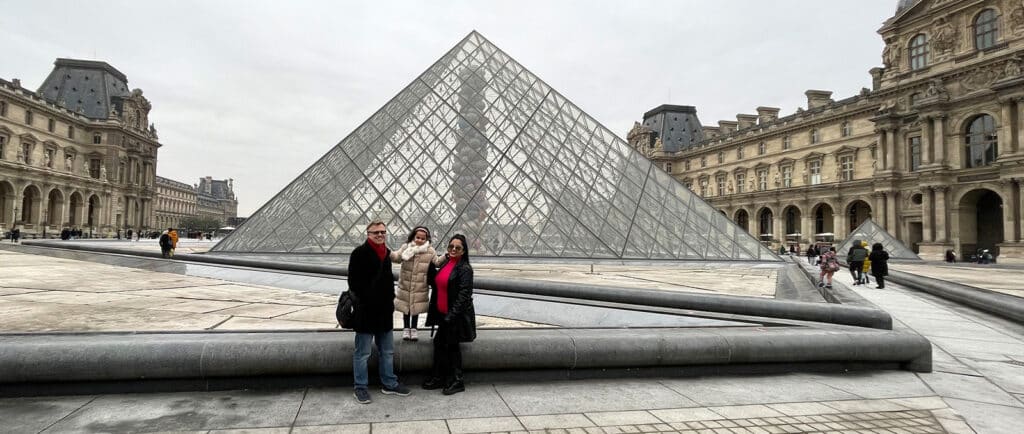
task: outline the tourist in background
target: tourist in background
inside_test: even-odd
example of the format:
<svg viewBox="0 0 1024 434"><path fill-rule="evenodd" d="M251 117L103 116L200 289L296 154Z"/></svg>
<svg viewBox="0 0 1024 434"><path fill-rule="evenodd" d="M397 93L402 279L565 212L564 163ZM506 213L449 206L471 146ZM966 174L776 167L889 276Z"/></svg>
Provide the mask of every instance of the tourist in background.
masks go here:
<svg viewBox="0 0 1024 434"><path fill-rule="evenodd" d="M809 264L814 265L815 265L815 258L818 254L818 250L813 244L808 247L806 254L807 255Z"/></svg>
<svg viewBox="0 0 1024 434"><path fill-rule="evenodd" d="M862 244L862 240L854 240L853 245L847 253L847 260L852 277L854 281L854 285L859 285L862 279L861 276L863 272L864 262L867 258L869 253L867 249Z"/></svg>
<svg viewBox="0 0 1024 434"><path fill-rule="evenodd" d="M833 274L840 269L836 253L835 247L830 247L821 256L819 262L820 266L819 287L832 288Z"/></svg>
<svg viewBox="0 0 1024 434"><path fill-rule="evenodd" d="M470 264L467 240L462 234L455 234L448 243L446 256L436 265L431 262L428 277L431 287L431 292L426 325L438 326L438 330L433 339L433 358L432 375L423 384L423 388L429 390L443 388L442 394L449 395L465 391L460 343L473 341L476 336L475 311L472 298L473 278L473 270Z"/></svg>
<svg viewBox="0 0 1024 434"><path fill-rule="evenodd" d="M171 242L171 248L169 254L170 257L173 257L176 247L178 243L178 234L176 230L172 228L168 228L168 234L170 238Z"/></svg>
<svg viewBox="0 0 1024 434"><path fill-rule="evenodd" d="M861 274L862 280L860 283L865 285L870 283L869 275L871 268L871 262L869 257L866 257L863 265ZM868 245L867 241L862 241L862 246L867 250Z"/></svg>
<svg viewBox="0 0 1024 434"><path fill-rule="evenodd" d="M169 233L170 229L163 232L160 236L158 241L161 251L163 258L169 258L172 245L172 242Z"/></svg>
<svg viewBox="0 0 1024 434"><path fill-rule="evenodd" d="M871 273L875 276L878 289L884 289L885 285L884 278L888 273L888 269L887 262L889 258L889 254L884 249L883 245L880 243L875 243L872 247L872 251L869 256L869 260L871 261Z"/></svg>
<svg viewBox="0 0 1024 434"><path fill-rule="evenodd" d="M386 242L386 225L381 221L373 221L367 227L367 241L354 249L350 256L348 266L348 288L356 298L352 328L355 332L353 359L354 395L357 402L361 404L368 404L372 402L368 389L368 368L367 364L373 344L376 343L379 355L379 374L382 385L381 393L403 396L409 395L409 389L401 384L394 372L393 314L395 294L392 267Z"/></svg>
<svg viewBox="0 0 1024 434"><path fill-rule="evenodd" d="M418 226L411 231L406 242L397 251L390 253L390 258L393 262L402 264L399 275L397 296L395 300L395 310L403 314L403 340L418 341L418 315L427 311L428 304L429 288L427 280L430 265L438 255L431 245L430 231L426 227Z"/></svg>

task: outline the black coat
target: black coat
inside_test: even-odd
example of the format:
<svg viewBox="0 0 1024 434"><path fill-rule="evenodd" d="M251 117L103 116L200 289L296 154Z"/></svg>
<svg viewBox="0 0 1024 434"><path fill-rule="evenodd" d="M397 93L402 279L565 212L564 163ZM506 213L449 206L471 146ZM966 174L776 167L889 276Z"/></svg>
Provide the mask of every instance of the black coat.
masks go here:
<svg viewBox="0 0 1024 434"><path fill-rule="evenodd" d="M883 250L872 250L868 258L871 262L871 274L877 276L888 276L888 269L887 262L889 258L889 254Z"/></svg>
<svg viewBox="0 0 1024 434"><path fill-rule="evenodd" d="M395 292L391 261L386 258L382 261L367 240L355 249L350 256L348 267L348 284L349 288L357 298L353 320L353 328L356 332L365 333L376 333L393 330L393 319Z"/></svg>
<svg viewBox="0 0 1024 434"><path fill-rule="evenodd" d="M473 270L468 261L460 261L451 272L448 283L447 315L442 315L437 306L438 288L436 282L436 277L440 269L449 261L446 257L438 267L430 263L428 270L428 282L431 288L430 300L426 322L426 326L443 325L454 327L453 336L457 337L459 342L470 342L476 339L475 311L472 298L473 284Z"/></svg>

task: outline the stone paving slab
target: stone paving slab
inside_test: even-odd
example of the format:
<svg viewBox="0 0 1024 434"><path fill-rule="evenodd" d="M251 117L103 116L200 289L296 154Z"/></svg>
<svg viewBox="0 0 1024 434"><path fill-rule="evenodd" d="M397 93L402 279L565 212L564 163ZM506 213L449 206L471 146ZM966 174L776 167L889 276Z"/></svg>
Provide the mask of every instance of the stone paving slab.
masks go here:
<svg viewBox="0 0 1024 434"><path fill-rule="evenodd" d="M892 264L896 269L913 274L934 278L990 290L1019 297L1024 297L1024 288L1020 283L1020 278L1024 270L1017 268L1002 267L972 264L960 264L952 265L940 262L908 263L901 262Z"/></svg>

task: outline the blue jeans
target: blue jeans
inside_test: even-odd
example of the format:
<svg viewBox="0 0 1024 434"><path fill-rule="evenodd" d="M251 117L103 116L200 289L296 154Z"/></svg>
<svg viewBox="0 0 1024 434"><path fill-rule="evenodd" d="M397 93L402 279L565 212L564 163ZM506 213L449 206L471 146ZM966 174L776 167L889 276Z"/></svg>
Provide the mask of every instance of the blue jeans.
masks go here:
<svg viewBox="0 0 1024 434"><path fill-rule="evenodd" d="M394 337L392 329L385 332L373 333L355 333L355 348L353 356L353 365L354 385L355 389L368 389L368 362L373 342L376 341L379 355L379 363L378 367L381 383L388 388L392 388L398 386L398 379L393 370Z"/></svg>

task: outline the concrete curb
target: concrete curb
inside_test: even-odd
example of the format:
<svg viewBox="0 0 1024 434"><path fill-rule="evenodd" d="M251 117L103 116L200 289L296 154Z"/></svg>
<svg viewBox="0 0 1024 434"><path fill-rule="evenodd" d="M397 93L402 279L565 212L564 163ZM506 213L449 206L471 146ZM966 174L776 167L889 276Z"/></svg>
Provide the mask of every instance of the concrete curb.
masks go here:
<svg viewBox="0 0 1024 434"><path fill-rule="evenodd" d="M1019 323L1024 323L1024 299L1018 297L971 286L964 285L890 269L886 280L917 290L959 303L1012 320Z"/></svg>
<svg viewBox="0 0 1024 434"><path fill-rule="evenodd" d="M601 301L713 312L830 323L891 330L893 321L888 313L874 308L823 303L811 303L795 301L724 295L685 293L633 288L625 288L540 281L499 279L479 277L474 279L475 288L504 292ZM343 267L309 264L298 264L194 254L177 254L174 259L188 261L340 276L347 276L347 269ZM68 244L69 249L76 250L160 258L160 254L155 252L127 252L123 250L107 248L86 248ZM29 243L33 248L61 248L48 243Z"/></svg>
<svg viewBox="0 0 1024 434"><path fill-rule="evenodd" d="M931 343L917 334L854 328L815 329L799 327L745 328L704 329L670 328L640 329L533 329L481 330L476 342L464 345L464 367L469 371L518 371L553 370L569 372L580 369L671 367L710 365L834 362L843 363L894 363L914 372L931 372ZM176 379L211 380L235 377L326 375L350 375L354 333L347 331L322 331L208 333L0 334L0 387L33 383L96 382L129 382ZM404 374L429 370L432 358L432 346L428 339L414 343L396 340L395 369Z"/></svg>

